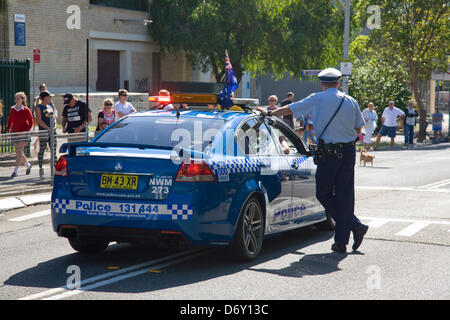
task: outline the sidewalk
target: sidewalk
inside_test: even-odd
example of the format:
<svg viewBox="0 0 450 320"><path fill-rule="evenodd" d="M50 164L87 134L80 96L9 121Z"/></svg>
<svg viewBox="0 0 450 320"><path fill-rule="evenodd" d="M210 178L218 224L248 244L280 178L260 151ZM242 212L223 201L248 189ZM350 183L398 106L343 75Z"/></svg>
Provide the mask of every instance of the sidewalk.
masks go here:
<svg viewBox="0 0 450 320"><path fill-rule="evenodd" d="M16 209L18 209L30 206L37 205L50 204L51 200L51 193L42 193L44 194L31 195L27 196L13 197L0 199L0 214Z"/></svg>

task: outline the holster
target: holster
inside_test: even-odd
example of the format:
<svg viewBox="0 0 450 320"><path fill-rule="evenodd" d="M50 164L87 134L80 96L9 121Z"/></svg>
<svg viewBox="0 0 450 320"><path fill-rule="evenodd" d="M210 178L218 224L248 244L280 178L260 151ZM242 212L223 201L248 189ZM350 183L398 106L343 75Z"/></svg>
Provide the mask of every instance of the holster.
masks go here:
<svg viewBox="0 0 450 320"><path fill-rule="evenodd" d="M328 153L324 146L325 146L323 139L319 139L318 144L311 144L310 146L311 156L312 154L314 164L317 165L326 161L328 157Z"/></svg>

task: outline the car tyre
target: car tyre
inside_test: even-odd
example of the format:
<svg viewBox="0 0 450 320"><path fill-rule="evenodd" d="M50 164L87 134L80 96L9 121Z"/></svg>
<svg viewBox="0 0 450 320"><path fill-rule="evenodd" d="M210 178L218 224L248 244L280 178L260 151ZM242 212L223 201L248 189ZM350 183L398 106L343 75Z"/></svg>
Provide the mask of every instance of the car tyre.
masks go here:
<svg viewBox="0 0 450 320"><path fill-rule="evenodd" d="M108 246L110 242L102 240L97 240L75 237L70 237L72 238L68 238L70 244L72 248L80 253L99 253L103 252Z"/></svg>
<svg viewBox="0 0 450 320"><path fill-rule="evenodd" d="M252 261L259 255L262 245L264 234L264 216L263 209L260 202L256 197L251 197L244 206L237 225L234 238L231 244L231 253L236 260L241 261Z"/></svg>
<svg viewBox="0 0 450 320"><path fill-rule="evenodd" d="M335 222L328 214L326 220L316 224L315 226L320 230L323 231L334 231L335 229Z"/></svg>

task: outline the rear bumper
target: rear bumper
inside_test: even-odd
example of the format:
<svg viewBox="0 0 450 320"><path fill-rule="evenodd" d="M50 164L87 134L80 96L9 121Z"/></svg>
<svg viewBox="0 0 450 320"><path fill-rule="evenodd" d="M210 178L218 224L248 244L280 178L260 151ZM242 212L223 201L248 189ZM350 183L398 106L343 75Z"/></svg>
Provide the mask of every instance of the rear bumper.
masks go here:
<svg viewBox="0 0 450 320"><path fill-rule="evenodd" d="M52 197L52 209L51 207L53 230L61 237L79 236L104 239L112 241L140 243L153 242L164 242L167 238L171 239L175 238L191 245L226 245L233 239L234 231L234 224L227 219L228 206L222 206L203 208L195 207L185 204L171 204L167 202L149 203L100 201L60 198Z"/></svg>
<svg viewBox="0 0 450 320"><path fill-rule="evenodd" d="M112 227L100 226L70 225L59 225L57 232L58 236L67 238L78 237L99 240L105 240L109 242L117 241L118 242L143 243L152 243L169 247L186 247L190 244L183 233L179 232L160 230L145 229Z"/></svg>

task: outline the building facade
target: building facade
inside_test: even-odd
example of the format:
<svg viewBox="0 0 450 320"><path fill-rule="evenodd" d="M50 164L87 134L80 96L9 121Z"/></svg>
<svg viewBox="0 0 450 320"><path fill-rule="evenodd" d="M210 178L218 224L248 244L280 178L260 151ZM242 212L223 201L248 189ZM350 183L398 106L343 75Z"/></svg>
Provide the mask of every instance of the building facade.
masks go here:
<svg viewBox="0 0 450 320"><path fill-rule="evenodd" d="M3 11L0 15L0 59L33 59L33 49L40 49L40 63L35 64L34 89L37 93L37 85L45 82L52 93L77 92L86 91L87 59L87 39L89 39L89 88L91 92L113 92L120 88L125 88L133 92L144 92L155 93L162 81L212 81L211 75L196 71L181 53L177 55L161 55L160 48L151 38L148 31L149 15L148 0L134 0L128 1L113 0L2 0Z"/></svg>

